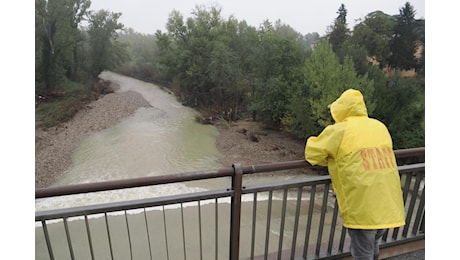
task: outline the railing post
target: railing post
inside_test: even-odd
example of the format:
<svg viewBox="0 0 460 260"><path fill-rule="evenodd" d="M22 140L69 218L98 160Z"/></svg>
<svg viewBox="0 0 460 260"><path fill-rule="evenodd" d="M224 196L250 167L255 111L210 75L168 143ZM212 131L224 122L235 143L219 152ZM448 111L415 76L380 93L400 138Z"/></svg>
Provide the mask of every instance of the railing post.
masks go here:
<svg viewBox="0 0 460 260"><path fill-rule="evenodd" d="M230 238L230 260L238 260L239 258L240 219L241 219L241 206L242 184L242 179L243 169L240 164L233 164L234 172L232 179L232 188L234 192L231 201L231 215Z"/></svg>

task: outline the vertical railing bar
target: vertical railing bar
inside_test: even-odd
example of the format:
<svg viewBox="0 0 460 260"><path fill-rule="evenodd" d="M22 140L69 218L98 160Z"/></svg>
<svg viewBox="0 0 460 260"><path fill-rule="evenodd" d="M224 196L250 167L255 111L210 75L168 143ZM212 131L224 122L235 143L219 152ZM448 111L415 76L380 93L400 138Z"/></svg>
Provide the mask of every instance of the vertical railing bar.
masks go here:
<svg viewBox="0 0 460 260"><path fill-rule="evenodd" d="M307 218L307 224L305 238L304 247L303 258L306 259L307 259L307 253L309 245L309 240L311 227L313 214L315 197L316 191L316 185L312 185L311 190L310 199L309 210Z"/></svg>
<svg viewBox="0 0 460 260"><path fill-rule="evenodd" d="M387 240L390 229L389 229L385 232L384 233L382 237L382 242L387 242Z"/></svg>
<svg viewBox="0 0 460 260"><path fill-rule="evenodd" d="M145 222L146 224L147 240L149 247L150 260L151 259L153 259L151 243L150 238L148 222L146 210L145 206L143 209L144 213Z"/></svg>
<svg viewBox="0 0 460 260"><path fill-rule="evenodd" d="M289 189L285 188L283 194L283 198L281 215L280 226L278 252L278 259L281 259L282 248L283 242L284 230L285 222L286 210L287 198L288 190Z"/></svg>
<svg viewBox="0 0 460 260"><path fill-rule="evenodd" d="M91 259L95 260L94 259L94 255L92 242L90 230L88 221L88 217L85 213L84 220L85 218L85 222L87 233L87 234L89 245L91 255Z"/></svg>
<svg viewBox="0 0 460 260"><path fill-rule="evenodd" d="M218 226L219 228L218 221L218 198L215 198L215 225L216 223L215 232L215 259L218 260Z"/></svg>
<svg viewBox="0 0 460 260"><path fill-rule="evenodd" d="M130 254L131 260L133 259L133 254L131 238L129 224L128 219L127 212L125 209L124 213L126 225L127 231L128 240L129 244Z"/></svg>
<svg viewBox="0 0 460 260"><path fill-rule="evenodd" d="M257 205L257 192L255 192L253 196L253 203L252 222L252 226L251 245L251 258L249 259L253 259L254 257L255 239L256 223Z"/></svg>
<svg viewBox="0 0 460 260"><path fill-rule="evenodd" d="M405 182L403 190L403 200L405 206L406 204L406 202L410 188L411 178L412 180L411 173L406 173L405 176ZM392 240L397 240L399 231L401 229L398 227L394 228L393 229Z"/></svg>
<svg viewBox="0 0 460 260"><path fill-rule="evenodd" d="M341 234L340 238L339 249L340 252L344 252L344 247L346 235L347 230L343 225L342 227Z"/></svg>
<svg viewBox="0 0 460 260"><path fill-rule="evenodd" d="M186 248L185 231L184 219L183 208L183 203L180 203L181 207L181 216L182 232L183 248L184 258L185 260L187 259L186 254Z"/></svg>
<svg viewBox="0 0 460 260"><path fill-rule="evenodd" d="M201 206L201 200L198 200L198 212L199 230L199 235L200 253L200 259L203 259L203 254L202 231L202 227Z"/></svg>
<svg viewBox="0 0 460 260"><path fill-rule="evenodd" d="M169 249L168 240L167 229L166 220L165 211L165 207L163 204L162 208L163 218L164 230L165 238L166 254L168 260L169 260Z"/></svg>
<svg viewBox="0 0 460 260"><path fill-rule="evenodd" d="M332 218L330 234L329 239L328 250L327 248L328 255L330 255L332 254L332 250L334 239L336 225L338 214L338 205L337 200L335 200L333 212L333 216Z"/></svg>
<svg viewBox="0 0 460 260"><path fill-rule="evenodd" d="M270 230L271 215L272 199L272 190L270 190L269 193L269 197L267 207L267 220L266 229L265 246L264 255L264 259L267 259L268 255L269 242Z"/></svg>
<svg viewBox="0 0 460 260"><path fill-rule="evenodd" d="M243 190L242 183L243 170L240 163L233 164L234 173L232 177L232 185L233 195L231 198L231 203L230 236L230 260L239 260L240 237L241 217L241 210L242 188Z"/></svg>
<svg viewBox="0 0 460 260"><path fill-rule="evenodd" d="M50 239L46 223L46 221L44 220L41 221L42 225L42 228L44 233L45 239L47 246L49 255L51 260L54 260L54 254L52 248Z"/></svg>
<svg viewBox="0 0 460 260"><path fill-rule="evenodd" d="M413 227L412 232L413 235L417 235L418 232L420 228L422 216L424 214L425 202L425 188L423 188L416 216Z"/></svg>
<svg viewBox="0 0 460 260"><path fill-rule="evenodd" d="M404 176L406 177L405 180L403 191L403 199L404 203L405 203L408 196L408 193L409 191L412 178L411 173L405 173Z"/></svg>
<svg viewBox="0 0 460 260"><path fill-rule="evenodd" d="M418 228L419 230L421 217L424 211L425 205L425 187L424 182L425 184L424 175L425 174L417 174L417 178L420 178L420 183L417 189L419 191L420 190L420 186L423 180L423 185L417 210L416 217L414 222L413 233L414 235L418 233L417 232ZM416 195L418 199L418 192L417 191ZM414 231L414 230L416 230L415 234Z"/></svg>
<svg viewBox="0 0 460 260"><path fill-rule="evenodd" d="M104 212L106 227L108 238L109 246L111 257L111 259L114 259L112 243L110 233L109 225L108 221L107 212Z"/></svg>
<svg viewBox="0 0 460 260"><path fill-rule="evenodd" d="M413 189L412 189L410 202L406 217L406 225L404 226L403 233L403 237L407 237L408 230L410 226L410 222L412 218L415 205L418 195L418 191L420 184L421 180L421 176L419 174L416 178L416 180Z"/></svg>
<svg viewBox="0 0 460 260"><path fill-rule="evenodd" d="M327 208L328 195L329 191L329 183L327 183L324 188L323 195L323 199L321 212L320 223L318 229L318 234L316 248L316 256L320 257L320 251L322 238L322 234L324 229L325 216Z"/></svg>
<svg viewBox="0 0 460 260"><path fill-rule="evenodd" d="M297 196L296 205L295 218L294 222L293 233L291 249L291 254L290 259L294 259L295 255L296 245L297 239L297 235L299 220L301 204L302 194L302 187L298 187L297 190Z"/></svg>
<svg viewBox="0 0 460 260"><path fill-rule="evenodd" d="M65 230L67 240L70 253L71 257L72 260L74 260L75 259L73 250L71 241L70 234L68 226L67 218L65 216L63 219Z"/></svg>
<svg viewBox="0 0 460 260"><path fill-rule="evenodd" d="M425 213L424 213L425 211L423 210L422 218L421 219L421 223L420 223L418 232L422 232L425 233Z"/></svg>

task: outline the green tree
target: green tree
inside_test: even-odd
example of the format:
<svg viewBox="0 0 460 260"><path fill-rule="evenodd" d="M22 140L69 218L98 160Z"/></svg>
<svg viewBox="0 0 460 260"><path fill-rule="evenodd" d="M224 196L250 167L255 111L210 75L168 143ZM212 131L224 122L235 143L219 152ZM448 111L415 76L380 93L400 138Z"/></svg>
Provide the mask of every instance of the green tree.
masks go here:
<svg viewBox="0 0 460 260"><path fill-rule="evenodd" d="M220 25L213 31L214 37L214 41L213 50L211 54L211 62L208 68L214 86L211 90L211 94L216 92L221 94L221 99L213 103L214 107L226 113L229 119L235 119L245 110L242 106L245 102L245 93L248 89L252 78L250 75L251 71L250 60L249 56L251 51L251 47L258 40L255 28L247 25L246 22L240 22L232 16L226 21L222 21Z"/></svg>
<svg viewBox="0 0 460 260"><path fill-rule="evenodd" d="M336 55L337 55L341 63L344 63L346 58L350 58L358 75L365 75L369 69L370 63L366 49L359 44L355 44L349 41L345 43L336 51Z"/></svg>
<svg viewBox="0 0 460 260"><path fill-rule="evenodd" d="M235 52L222 42L218 40L215 44L210 56L209 72L211 81L214 83L209 93L212 100L213 98L213 105L215 106L219 105L219 110L228 110L233 114L239 111L240 96L241 94L238 79L243 75L239 65L239 60Z"/></svg>
<svg viewBox="0 0 460 260"><path fill-rule="evenodd" d="M90 38L91 54L91 72L94 77L97 77L102 71L115 68L124 62L129 57L126 51L126 44L123 44L117 40L119 32L124 28L124 24L117 22L121 15L121 13L116 13L105 10L100 10L94 13L90 13L88 34Z"/></svg>
<svg viewBox="0 0 460 260"><path fill-rule="evenodd" d="M333 51L335 52L347 41L350 36L350 30L348 29L346 19L347 11L344 4L341 4L338 11L338 16L334 21L333 25L328 28L328 31L327 36L332 46Z"/></svg>
<svg viewBox="0 0 460 260"><path fill-rule="evenodd" d="M396 24L394 28L394 35L390 44L391 55L389 58L388 64L393 68L398 68L406 70L417 68L418 63L415 55L417 50L417 34L415 30L415 11L412 5L407 1L404 6L400 9L400 13L397 17Z"/></svg>
<svg viewBox="0 0 460 260"><path fill-rule="evenodd" d="M224 90L231 83L227 80L221 79L216 83L217 75L233 75L235 71L230 72L226 69L232 69L227 65L219 64L217 59L222 58L224 62L230 62L235 60L234 54L232 49L219 39L226 31L222 29L225 23L221 17L221 12L220 8L213 6L209 10L202 6L196 6L192 12L193 17L188 18L185 23L183 17L178 11L173 11L170 15L166 27L169 31L166 33L157 32L158 45L160 57L160 63L161 69L167 76L172 81L178 86L176 90L184 103L194 106L199 106L212 107L217 101L210 97L210 92L214 91L223 98L222 94ZM232 35L226 35L231 39Z"/></svg>
<svg viewBox="0 0 460 260"><path fill-rule="evenodd" d="M259 41L253 50L253 73L254 79L253 90L249 95L250 109L259 117L257 118L266 123L269 127L278 128L281 126L281 120L284 116L286 112L288 89L301 82L301 67L305 59L306 47L300 34L292 32L286 33L287 27L273 27L270 22L265 21L259 30Z"/></svg>
<svg viewBox="0 0 460 260"><path fill-rule="evenodd" d="M386 85L379 84L375 92L377 106L373 115L378 118L387 125L390 132L393 138L393 144L395 149L401 149L415 147L421 147L425 146L424 138L425 124L425 94L423 81L413 78L403 78L397 72L387 79Z"/></svg>
<svg viewBox="0 0 460 260"><path fill-rule="evenodd" d="M394 20L391 16L387 15L380 11L376 11L368 14L362 22L357 24L354 28L351 40L354 44L362 45L367 51L369 57L377 62L380 68L384 68L387 64L388 59L391 55L390 48L390 42L393 36L393 29L395 24Z"/></svg>
<svg viewBox="0 0 460 260"><path fill-rule="evenodd" d="M159 60L158 60L160 71L165 79L172 82L176 80L179 81L186 77L185 72L187 68L188 52L187 45L188 41L187 28L184 22L182 14L177 11L172 11L169 16L166 26L168 30L165 34L159 30L155 33L157 46L159 51Z"/></svg>
<svg viewBox="0 0 460 260"><path fill-rule="evenodd" d="M181 92L194 99L190 103L199 106L212 106L212 101L209 97L209 93L214 86L208 70L216 39L216 32L221 25L222 19L220 15L221 10L216 7L212 7L209 11L203 6L196 6L192 13L195 16L187 19L187 42L181 42L185 53L185 76L181 81Z"/></svg>
<svg viewBox="0 0 460 260"><path fill-rule="evenodd" d="M292 91L289 98L289 111L283 120L284 128L296 134L300 137L306 137L317 133L326 126L334 122L327 107L331 103L346 89L351 88L360 90L368 101L366 103L369 113L374 110L375 104L371 102L374 89L373 82L367 78L367 74L362 76L358 76L354 68L353 63L349 57L345 58L342 65L339 59L333 51L330 43L323 41L314 49L311 57L307 61L304 68L304 83L300 86Z"/></svg>
<svg viewBox="0 0 460 260"><path fill-rule="evenodd" d="M35 0L35 54L36 82L43 83L45 92L60 89L65 79L74 79L78 68L78 45L82 40L78 26L85 16L90 5L90 0Z"/></svg>

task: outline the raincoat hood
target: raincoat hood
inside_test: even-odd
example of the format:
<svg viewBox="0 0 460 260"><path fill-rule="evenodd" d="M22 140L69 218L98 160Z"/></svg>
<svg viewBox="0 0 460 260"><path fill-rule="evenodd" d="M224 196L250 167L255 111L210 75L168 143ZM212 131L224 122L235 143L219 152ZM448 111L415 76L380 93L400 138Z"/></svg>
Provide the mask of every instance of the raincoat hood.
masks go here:
<svg viewBox="0 0 460 260"><path fill-rule="evenodd" d="M330 105L331 114L336 123L343 122L347 117L354 116L368 116L366 107L363 96L360 91L353 89L349 89L343 92L341 96Z"/></svg>

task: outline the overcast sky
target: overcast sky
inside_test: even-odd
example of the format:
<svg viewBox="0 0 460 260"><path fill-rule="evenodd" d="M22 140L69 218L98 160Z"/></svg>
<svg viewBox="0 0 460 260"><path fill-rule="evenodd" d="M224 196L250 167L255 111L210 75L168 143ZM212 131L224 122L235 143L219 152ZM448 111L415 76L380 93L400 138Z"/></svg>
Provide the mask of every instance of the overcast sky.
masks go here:
<svg viewBox="0 0 460 260"><path fill-rule="evenodd" d="M321 35L325 34L328 26L332 23L337 16L337 12L342 2L348 11L347 20L350 30L355 24L355 20L364 18L368 13L379 10L390 15L399 14L399 10L408 1L416 10L415 19L425 18L425 0L419 0L335 0L276 0L220 0L216 1L204 0L169 0L165 1L145 0L91 0L92 4L90 10L97 10L104 9L114 12L122 12L120 22L140 33L153 34L158 30L166 31L165 27L169 15L173 10L177 10L185 17L191 17L190 12L198 5L211 6L216 4L221 7L222 11L221 15L226 21L231 14L240 21L244 20L249 24L257 28L266 18L274 24L278 19L303 35L313 32L317 32Z"/></svg>

